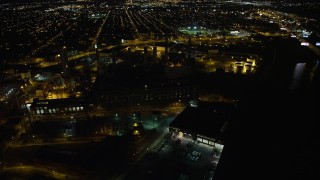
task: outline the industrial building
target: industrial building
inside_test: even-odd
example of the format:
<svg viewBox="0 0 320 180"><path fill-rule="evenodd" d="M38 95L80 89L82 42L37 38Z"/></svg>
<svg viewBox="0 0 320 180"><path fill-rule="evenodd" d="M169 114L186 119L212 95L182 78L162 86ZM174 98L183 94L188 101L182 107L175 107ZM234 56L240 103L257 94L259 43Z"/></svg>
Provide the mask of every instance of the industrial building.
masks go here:
<svg viewBox="0 0 320 180"><path fill-rule="evenodd" d="M224 134L229 122L233 119L235 111L235 106L233 103L211 102L200 101L195 104L191 104L182 111L172 122L169 126L169 131L173 134L179 137L191 138L196 142L214 146L215 146L217 142L220 146L224 144Z"/></svg>
<svg viewBox="0 0 320 180"><path fill-rule="evenodd" d="M66 98L64 99L60 99L44 100L34 99L30 107L30 109L33 115L40 115L53 114L70 113L85 112L89 107L94 105L87 99L79 98Z"/></svg>

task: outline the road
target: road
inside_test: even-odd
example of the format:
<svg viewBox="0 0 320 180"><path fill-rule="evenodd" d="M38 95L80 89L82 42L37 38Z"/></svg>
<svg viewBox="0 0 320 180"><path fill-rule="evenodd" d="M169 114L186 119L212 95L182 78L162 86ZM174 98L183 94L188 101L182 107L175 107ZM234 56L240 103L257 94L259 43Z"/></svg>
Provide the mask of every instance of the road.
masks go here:
<svg viewBox="0 0 320 180"><path fill-rule="evenodd" d="M320 51L319 48L318 48L311 43L308 42L300 36L296 34L295 34L297 38L300 42L305 42L309 43L308 48L314 52L315 54L320 55Z"/></svg>
<svg viewBox="0 0 320 180"><path fill-rule="evenodd" d="M89 143L93 141L101 141L106 137L104 136L98 136L94 137L80 137L74 138L74 137L70 140L65 139L67 138L56 138L51 142L36 142L24 144L20 143L17 143L11 142L9 145L10 148L18 148L22 147L37 146L53 145L68 144L76 144L85 143Z"/></svg>
<svg viewBox="0 0 320 180"><path fill-rule="evenodd" d="M288 24L287 21L283 21L283 19L286 19L286 15L287 16L293 19L297 22L301 22L298 24L304 24L302 23L306 20L303 18L301 18L296 16L292 14L284 14L281 12L276 11L272 13L273 12L267 11L260 11L258 12L267 16L267 17L275 19L275 21L278 25L286 30L288 34L295 35L297 39L301 42L307 42L308 44L308 41L303 38L302 35L295 30L291 30L294 29L304 29L304 27L300 27L296 24L294 24L294 27L292 24ZM320 55L320 49L311 43L310 42L308 48L314 52L315 54Z"/></svg>
<svg viewBox="0 0 320 180"><path fill-rule="evenodd" d="M18 174L22 174L27 175L31 177L35 175L33 174L38 174L43 176L46 177L50 176L55 179L79 179L79 177L70 175L62 172L51 170L49 168L43 167L39 167L28 165L21 165L17 166L9 167L4 167L3 170L5 172L14 172Z"/></svg>
<svg viewBox="0 0 320 180"><path fill-rule="evenodd" d="M247 40L254 41L245 37L231 36L227 36L223 38L219 36L202 36L200 37L193 37L192 40L193 44L200 44L200 46L202 42L207 43L210 45L218 42L221 43L229 43L225 41L228 39L232 39L233 43L235 41L241 41L245 39ZM141 39L134 39L134 40L127 42L123 43L122 46L141 46L152 45L156 43L162 42L166 42L163 38L162 40L156 39L149 39L145 40ZM84 52L80 52L77 54L68 57L68 61L76 60L90 56L96 54L96 50L95 49L93 50L89 50ZM101 32L105 25L106 20L109 16L110 11L109 11L101 26L100 27L97 32L92 43L91 47L97 45ZM43 62L38 65L38 67L43 67L41 68L47 67L54 66L58 64L58 62ZM173 40L186 43L188 43L188 38L190 37L182 35ZM113 48L114 46L106 46L104 47L97 47L99 51Z"/></svg>
<svg viewBox="0 0 320 180"><path fill-rule="evenodd" d="M101 108L87 114L83 113L78 115L74 115L74 119L85 117L89 114L91 116L100 113L112 115L116 112L124 112L128 113L137 112L141 112L143 117L142 121L146 123L150 121L152 123L152 112L157 111L162 112L162 120L158 121L160 123L155 123L155 129L146 131L146 133L140 138L135 141L135 145L136 149L132 152L136 152L133 158L133 163L129 165L129 169L124 173L116 175L113 179L118 179L127 175L128 172L132 171L133 167L143 158L148 151L152 151L159 144L163 143L164 139L163 139L168 132L168 127L176 115L182 110L184 106L174 107L167 106L167 107L158 108L146 107L138 107L134 108L130 107L126 108L122 108L118 111L108 110ZM53 139L53 142L44 142L39 140L35 142L31 142L26 144L22 144L21 141L16 140L9 143L9 148L13 151L20 151L21 149L32 148L38 149L43 146L58 145L73 145L89 143L93 141L97 142L103 140L105 136L97 136L95 137L82 137L80 138L72 137L72 140L68 140L65 138L57 138ZM95 175L96 179L105 179L105 177L109 177L110 175L107 170L100 170ZM71 115L61 115L59 117L60 121L72 120ZM9 162L16 162L10 160ZM26 155L28 157L32 156Z"/></svg>
<svg viewBox="0 0 320 180"><path fill-rule="evenodd" d="M134 168L149 151L156 151L155 147L160 143L163 143L165 137L167 133L169 133L168 129L169 125L174 119L176 117L168 117L161 122L155 130L151 131L144 136L140 139L138 141L136 145L137 149L136 159L134 163L130 166L128 170L123 173L112 178L112 179L119 180L123 179L126 175L130 173ZM102 177L104 176L99 176Z"/></svg>

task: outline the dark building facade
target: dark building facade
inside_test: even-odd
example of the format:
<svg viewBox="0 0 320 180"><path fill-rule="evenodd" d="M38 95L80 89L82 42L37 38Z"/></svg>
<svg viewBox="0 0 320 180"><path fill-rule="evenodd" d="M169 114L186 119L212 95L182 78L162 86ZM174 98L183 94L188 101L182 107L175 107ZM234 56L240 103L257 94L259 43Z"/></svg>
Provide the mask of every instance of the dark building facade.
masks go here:
<svg viewBox="0 0 320 180"><path fill-rule="evenodd" d="M60 99L44 100L34 99L30 107L30 112L31 110L32 115L43 115L54 114L71 113L84 112L88 110L89 108L93 106L93 102L87 99L83 98L68 98L64 99Z"/></svg>
<svg viewBox="0 0 320 180"><path fill-rule="evenodd" d="M200 101L196 106L192 105L185 108L172 122L169 126L169 131L179 136L188 136L197 142L213 146L217 143L220 144L224 144L224 133L227 127L229 122L233 119L235 111L235 105L231 103L212 102L208 102Z"/></svg>
<svg viewBox="0 0 320 180"><path fill-rule="evenodd" d="M131 90L111 91L100 91L95 93L98 102L107 106L120 105L126 105L124 106L130 105L134 106L145 105L153 105L157 104L174 102L181 101L190 101L190 100L198 97L197 90L193 87L179 87L157 88L148 88L146 85L145 88L135 89Z"/></svg>

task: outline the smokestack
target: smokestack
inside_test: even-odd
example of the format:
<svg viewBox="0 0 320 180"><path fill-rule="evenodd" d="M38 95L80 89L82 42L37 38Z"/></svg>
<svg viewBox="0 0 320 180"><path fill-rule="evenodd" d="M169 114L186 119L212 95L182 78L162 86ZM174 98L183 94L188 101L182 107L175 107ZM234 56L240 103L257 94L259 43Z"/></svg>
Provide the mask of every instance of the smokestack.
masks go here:
<svg viewBox="0 0 320 180"><path fill-rule="evenodd" d="M63 46L61 50L61 56L60 54L61 59L62 75L63 78L67 78L69 73L68 70L68 62L67 47L65 46Z"/></svg>
<svg viewBox="0 0 320 180"><path fill-rule="evenodd" d="M154 46L153 49L153 57L154 61L157 61L157 46Z"/></svg>
<svg viewBox="0 0 320 180"><path fill-rule="evenodd" d="M192 58L191 57L191 52L192 42L191 37L189 37L188 46L188 59Z"/></svg>
<svg viewBox="0 0 320 180"><path fill-rule="evenodd" d="M144 64L147 64L147 56L148 52L147 48L149 47L145 46L144 49Z"/></svg>
<svg viewBox="0 0 320 180"><path fill-rule="evenodd" d="M99 52L98 47L99 46L95 45L95 51L97 58L98 63L100 60L100 56Z"/></svg>
<svg viewBox="0 0 320 180"><path fill-rule="evenodd" d="M116 63L115 57L116 58L115 54L116 54L115 50L112 50L112 52L111 57L112 55L111 59L112 57L112 62L115 63Z"/></svg>
<svg viewBox="0 0 320 180"><path fill-rule="evenodd" d="M103 74L103 62L101 62L100 56L98 48L98 45L95 45L95 50L97 58L97 71L99 75Z"/></svg>
<svg viewBox="0 0 320 180"><path fill-rule="evenodd" d="M168 61L169 57L168 56L168 45L169 47L168 42L168 37L166 34L165 41L165 61Z"/></svg>
<svg viewBox="0 0 320 180"><path fill-rule="evenodd" d="M132 58L132 51L131 47L128 47L127 54L127 60L129 60L129 62Z"/></svg>

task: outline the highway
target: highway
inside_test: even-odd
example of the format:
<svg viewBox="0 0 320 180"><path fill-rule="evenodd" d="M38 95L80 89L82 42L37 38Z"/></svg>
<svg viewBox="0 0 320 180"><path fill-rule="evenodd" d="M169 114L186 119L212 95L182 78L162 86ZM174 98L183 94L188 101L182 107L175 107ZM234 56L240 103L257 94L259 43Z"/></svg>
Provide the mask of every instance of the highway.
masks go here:
<svg viewBox="0 0 320 180"><path fill-rule="evenodd" d="M21 143L11 142L9 145L10 148L30 147L40 146L53 145L71 144L78 144L85 143L89 143L93 141L98 142L98 141L102 141L105 137L106 136L98 136L94 137L73 137L73 138L69 140L66 138L55 138L51 141L53 142L47 142L41 141L29 143Z"/></svg>
<svg viewBox="0 0 320 180"><path fill-rule="evenodd" d="M259 13L263 14L272 19L276 19L273 21L275 22L281 27L285 29L289 36L290 35L294 35L301 43L304 42L309 43L308 48L314 52L315 54L320 55L320 49L311 43L310 43L302 37L302 34L297 32L297 30L291 30L294 29L304 29L304 27L300 27L296 24L292 25L283 20L286 19L287 16L293 19L297 22L301 22L300 24L306 20L304 19L292 14L283 14L282 12L274 11L276 12L264 11L259 11Z"/></svg>
<svg viewBox="0 0 320 180"><path fill-rule="evenodd" d="M315 46L311 43L310 43L304 39L299 35L295 34L298 40L302 43L302 42L306 42L310 44L307 46L307 47L315 53L315 54L320 55L320 49Z"/></svg>
<svg viewBox="0 0 320 180"><path fill-rule="evenodd" d="M4 166L3 171L6 172L14 172L17 174L23 174L29 176L34 176L34 174L38 174L44 176L42 177L46 177L50 176L55 179L61 179L59 180L68 179L79 179L79 177L77 176L70 175L65 173L54 170L49 169L51 168L42 167L38 167L30 165L17 165L19 166L5 167Z"/></svg>
<svg viewBox="0 0 320 180"><path fill-rule="evenodd" d="M229 36L225 36L225 39L220 36L201 36L199 37L192 37L192 44L195 45L207 44L209 46L216 43L229 43L228 41L236 42L237 41L255 41L247 37ZM166 41L163 39L146 39L148 40L142 39L134 39L134 40L126 42L121 44L123 46L147 46L145 45L153 46L155 43L164 42ZM77 54L68 57L68 60L71 61L78 60L82 58L89 57L96 54L96 50L90 50L88 51L80 52ZM189 36L187 35L181 35L176 38L171 40L173 43L174 41L181 42L185 42L183 43L187 45ZM58 62L43 62L37 66L43 68L47 67L54 66L58 64ZM94 39L93 44L98 43L98 39L101 33L102 27L104 27L104 25L102 25L99 29L95 38ZM114 45L109 45L111 46L98 47L99 52L100 51L108 49L115 47ZM107 14L106 19L108 16Z"/></svg>

